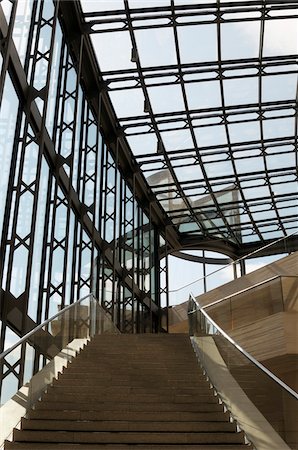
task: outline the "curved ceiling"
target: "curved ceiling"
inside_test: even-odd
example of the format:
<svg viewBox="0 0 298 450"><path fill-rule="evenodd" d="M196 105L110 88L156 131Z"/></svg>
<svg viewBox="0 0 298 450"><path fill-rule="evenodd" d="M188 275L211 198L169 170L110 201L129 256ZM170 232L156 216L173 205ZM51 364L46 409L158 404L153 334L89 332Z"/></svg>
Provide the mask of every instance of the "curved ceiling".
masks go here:
<svg viewBox="0 0 298 450"><path fill-rule="evenodd" d="M152 0L148 2L133 0L98 1L84 0L82 4L87 31L90 35L104 81L120 124L133 153L152 190L174 226L182 236L207 237L228 241L237 245L263 242L291 234L297 227L298 203L297 162L297 101L298 5L296 0L282 1L246 1L214 2L183 0Z"/></svg>

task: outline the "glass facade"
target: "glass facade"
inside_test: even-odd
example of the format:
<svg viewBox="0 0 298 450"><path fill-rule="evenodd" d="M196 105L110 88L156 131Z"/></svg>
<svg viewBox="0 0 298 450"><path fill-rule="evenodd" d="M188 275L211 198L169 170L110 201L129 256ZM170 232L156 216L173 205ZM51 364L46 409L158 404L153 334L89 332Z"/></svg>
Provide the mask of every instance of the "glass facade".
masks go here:
<svg viewBox="0 0 298 450"><path fill-rule="evenodd" d="M82 76L83 53L74 54L70 39L66 39L59 16L61 15L59 2L23 0L18 2L0 2L1 51L0 108L1 171L0 184L0 225L1 243L0 264L1 286L1 339L0 352L14 344L20 337L67 305L92 292L110 314L122 332L157 332L159 325L158 310L159 294L156 281L159 273L157 251L158 232L150 217L150 211L144 211L136 197L134 179L127 181L117 159L121 150L117 143L112 151L101 127L102 113L101 93L97 92L97 108L89 101ZM25 381L29 363L35 365L36 370L48 360L41 350L32 353L32 348L25 344L13 356L13 360L1 360L1 382L6 389L8 384L13 391ZM83 35L77 42L82 51Z"/></svg>

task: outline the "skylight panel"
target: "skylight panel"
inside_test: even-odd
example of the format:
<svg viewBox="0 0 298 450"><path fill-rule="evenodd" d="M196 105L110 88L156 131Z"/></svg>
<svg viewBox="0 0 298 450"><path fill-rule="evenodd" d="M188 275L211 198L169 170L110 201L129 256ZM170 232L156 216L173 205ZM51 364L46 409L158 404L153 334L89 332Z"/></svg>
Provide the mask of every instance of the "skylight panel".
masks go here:
<svg viewBox="0 0 298 450"><path fill-rule="evenodd" d="M226 145L227 143L227 139L225 127L222 125L216 125L214 126L208 127L204 127L195 129L195 134L197 139L197 143L199 147L204 147L220 145Z"/></svg>
<svg viewBox="0 0 298 450"><path fill-rule="evenodd" d="M175 173L180 183L181 182L188 181L191 179L200 179L203 177L202 172L200 166L192 164L191 164L186 167L179 167L175 168Z"/></svg>
<svg viewBox="0 0 298 450"><path fill-rule="evenodd" d="M295 167L295 155L296 154L292 153L290 154L270 155L266 156L266 158L268 170L272 170L276 169L285 168Z"/></svg>
<svg viewBox="0 0 298 450"><path fill-rule="evenodd" d="M207 82L189 83L185 85L189 109L197 109L216 108L221 107L222 102L221 101L220 89L220 85L218 81L209 81Z"/></svg>
<svg viewBox="0 0 298 450"><path fill-rule="evenodd" d="M129 136L128 135L127 140L135 156L136 156L153 153L153 154L157 152L157 139L155 133L147 133L145 134L133 136Z"/></svg>
<svg viewBox="0 0 298 450"><path fill-rule="evenodd" d="M84 13L98 11L122 10L124 9L124 1L122 0L99 0L101 1L95 0L82 0L81 3L82 8Z"/></svg>
<svg viewBox="0 0 298 450"><path fill-rule="evenodd" d="M208 177L212 178L216 178L224 176L231 175L234 173L233 165L232 165L231 161L227 160L226 161L222 161L213 163L208 163L204 165L206 172Z"/></svg>
<svg viewBox="0 0 298 450"><path fill-rule="evenodd" d="M266 102L269 101L292 100L295 100L296 96L297 82L297 74L287 74L283 75L276 75L266 76L262 78L262 100Z"/></svg>
<svg viewBox="0 0 298 450"><path fill-rule="evenodd" d="M176 52L174 38L174 34L172 28L157 28L153 29L136 30L135 34L137 45L139 59L143 67L151 67L177 64Z"/></svg>
<svg viewBox="0 0 298 450"><path fill-rule="evenodd" d="M229 130L230 139L232 143L236 143L244 141L255 141L260 140L260 126L259 121L255 121L253 122L245 122L229 124L228 128Z"/></svg>
<svg viewBox="0 0 298 450"><path fill-rule="evenodd" d="M259 53L260 25L260 21L250 21L252 22L225 23L221 25L221 42L222 60L257 58Z"/></svg>
<svg viewBox="0 0 298 450"><path fill-rule="evenodd" d="M246 158L235 160L236 169L238 174L251 173L256 172L256 173L260 172L264 172L265 170L263 157L258 157Z"/></svg>
<svg viewBox="0 0 298 450"><path fill-rule="evenodd" d="M185 129L181 130L176 130L164 132L161 133L162 139L166 150L171 151L171 150L175 150L191 148L193 147L193 141L189 130L188 129Z"/></svg>
<svg viewBox="0 0 298 450"><path fill-rule="evenodd" d="M286 55L297 54L298 48L298 19L278 19L274 20L266 21L265 24L264 43L263 56L279 56ZM296 12L297 15L297 9Z"/></svg>
<svg viewBox="0 0 298 450"><path fill-rule="evenodd" d="M106 33L92 34L91 38L97 57L100 68L103 71L109 71L123 69L135 69L135 63L131 62L131 52L132 44L128 31L122 31L120 32Z"/></svg>
<svg viewBox="0 0 298 450"><path fill-rule="evenodd" d="M264 136L265 139L270 139L283 137L292 136L294 135L295 127L295 122L294 118L283 118L279 119L269 119L263 122Z"/></svg>
<svg viewBox="0 0 298 450"><path fill-rule="evenodd" d="M217 60L218 56L217 47L217 32L216 25L210 24L212 25L182 26L178 27L179 48L180 52L181 62L183 64Z"/></svg>
<svg viewBox="0 0 298 450"><path fill-rule="evenodd" d="M110 92L110 97L112 101L116 114L118 118L122 118L134 116L139 116L144 115L144 96L141 88L133 89L120 91Z"/></svg>
<svg viewBox="0 0 298 450"><path fill-rule="evenodd" d="M234 79L224 80L224 94L225 102L226 106L229 106L241 104L249 104L258 102L258 77L252 78L238 79Z"/></svg>
<svg viewBox="0 0 298 450"><path fill-rule="evenodd" d="M148 88L149 97L153 112L157 114L169 112L174 111L183 111L185 108L181 87L178 85L167 85L169 86L153 87Z"/></svg>
<svg viewBox="0 0 298 450"><path fill-rule="evenodd" d="M148 2L144 2L144 0L129 0L129 7L133 9L136 8L153 7L157 7L170 6L170 0L151 0Z"/></svg>

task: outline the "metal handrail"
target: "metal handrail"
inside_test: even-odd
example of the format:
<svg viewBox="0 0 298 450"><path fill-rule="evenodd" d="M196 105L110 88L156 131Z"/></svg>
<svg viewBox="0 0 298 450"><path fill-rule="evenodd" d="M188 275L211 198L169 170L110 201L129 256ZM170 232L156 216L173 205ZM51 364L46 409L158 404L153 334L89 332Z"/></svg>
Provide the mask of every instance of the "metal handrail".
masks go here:
<svg viewBox="0 0 298 450"><path fill-rule="evenodd" d="M90 297L97 301L96 297L91 293L71 304L67 306L51 317L51 318L47 319L22 337L19 341L5 351L0 354L0 360L7 356L8 354L33 335L53 320L63 314L68 310L69 310L83 301Z"/></svg>
<svg viewBox="0 0 298 450"><path fill-rule="evenodd" d="M248 359L263 372L267 374L271 379L277 383L297 400L298 400L298 393L291 388L281 380L250 354L247 352L228 335L225 331L221 329L211 317L202 308L199 304L191 292L190 295L190 299L195 303L199 310L205 317L219 332L222 336L226 339L244 355ZM197 310L193 310L188 312L188 315L198 311Z"/></svg>
<svg viewBox="0 0 298 450"><path fill-rule="evenodd" d="M208 305L202 306L200 307L203 309L208 308L224 301L225 301L230 298L234 297L238 295L246 292L256 287L258 287L269 282L281 277L281 275L277 275L257 283L253 285L233 293L219 299L211 303L208 303Z"/></svg>

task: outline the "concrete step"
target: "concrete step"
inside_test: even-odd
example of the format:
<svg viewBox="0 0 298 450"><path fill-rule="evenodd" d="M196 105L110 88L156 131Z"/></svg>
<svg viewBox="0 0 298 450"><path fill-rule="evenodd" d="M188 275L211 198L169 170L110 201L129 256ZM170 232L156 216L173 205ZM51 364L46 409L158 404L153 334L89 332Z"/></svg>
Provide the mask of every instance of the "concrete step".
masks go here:
<svg viewBox="0 0 298 450"><path fill-rule="evenodd" d="M124 415L128 411L167 411L186 412L184 411L194 412L223 411L223 406L216 403L170 403L166 402L154 403L156 402L148 403L141 402L137 403L107 402L95 402L91 404L90 403L74 402L65 402L61 401L57 402L45 401L38 401L35 407L36 410L49 410L60 411L58 410L70 411L78 409L82 411L123 411Z"/></svg>
<svg viewBox="0 0 298 450"><path fill-rule="evenodd" d="M51 395L59 395L68 393L71 394L76 393L76 395L89 395L92 388L92 393L96 396L105 394L106 395L151 395L155 394L162 395L213 395L213 391L206 382L203 386L195 387L179 386L173 387L172 385L168 384L162 387L159 386L153 387L146 385L140 387L117 385L111 386L109 383L105 386L95 384L91 387L90 384L76 386L75 391L73 385L68 384L64 385L58 384L53 386L48 389L48 393Z"/></svg>
<svg viewBox="0 0 298 450"><path fill-rule="evenodd" d="M210 393L192 394L188 394L182 395L178 393L156 394L147 393L149 394L125 393L122 394L118 393L114 394L110 392L103 392L99 395L95 395L91 388L89 394L76 392L68 393L64 392L58 393L52 390L52 391L43 395L42 401L58 403L62 402L66 403L69 402L77 404L83 403L87 403L91 406L99 402L103 403L107 402L112 403L110 402L129 403L127 404L136 403L153 403L157 404L162 403L177 403L194 404L203 402L207 404L218 403L218 398Z"/></svg>
<svg viewBox="0 0 298 450"><path fill-rule="evenodd" d="M55 431L114 431L155 432L159 431L166 432L236 432L236 424L229 422L223 422L169 421L130 421L126 420L100 421L93 420L89 421L55 420L42 420L22 419L22 424L21 428L25 430L36 430L43 431L48 430Z"/></svg>
<svg viewBox="0 0 298 450"><path fill-rule="evenodd" d="M70 443L72 444L44 443L27 443L15 442L17 443L6 442L5 450L252 450L252 447L244 444L235 444L231 445L219 444L198 445L194 444L185 445L177 444L168 445L158 444L141 445L136 444L132 445L112 444L78 444Z"/></svg>
<svg viewBox="0 0 298 450"><path fill-rule="evenodd" d="M136 389L139 388L145 388L149 385L158 386L162 389L167 388L177 389L182 387L182 390L192 383L186 383L181 378L177 379L172 379L168 377L159 380L157 385L155 377L147 377L143 379L141 378L138 379L132 376L113 376L111 375L103 377L90 376L86 374L85 378L64 373L66 374L59 376L58 380L54 380L52 385L56 388L59 387L69 387L73 391L80 387L84 388L87 387L92 388L100 386L108 389L119 388L123 388L127 387ZM200 379L194 378L195 382L193 384L197 386L196 389L209 389L209 382L206 382L205 378Z"/></svg>
<svg viewBox="0 0 298 450"><path fill-rule="evenodd" d="M185 433L169 432L119 432L115 433L111 432L79 432L75 431L71 432L63 431L40 431L14 430L13 441L20 442L39 442L68 443L89 443L104 444L102 443L116 444L120 443L125 444L189 444L238 444L243 442L243 433L200 432L196 433L192 432Z"/></svg>
<svg viewBox="0 0 298 450"><path fill-rule="evenodd" d="M161 411L140 411L136 412L132 411L125 411L125 416L123 416L123 411L82 411L74 410L70 411L56 410L31 410L28 415L29 419L44 420L59 420L102 421L122 421L124 417L129 421L139 421L148 422L152 421L165 422L170 421L190 422L194 421L198 422L202 421L215 422L229 421L228 413L221 411L194 412L168 411L165 412Z"/></svg>

